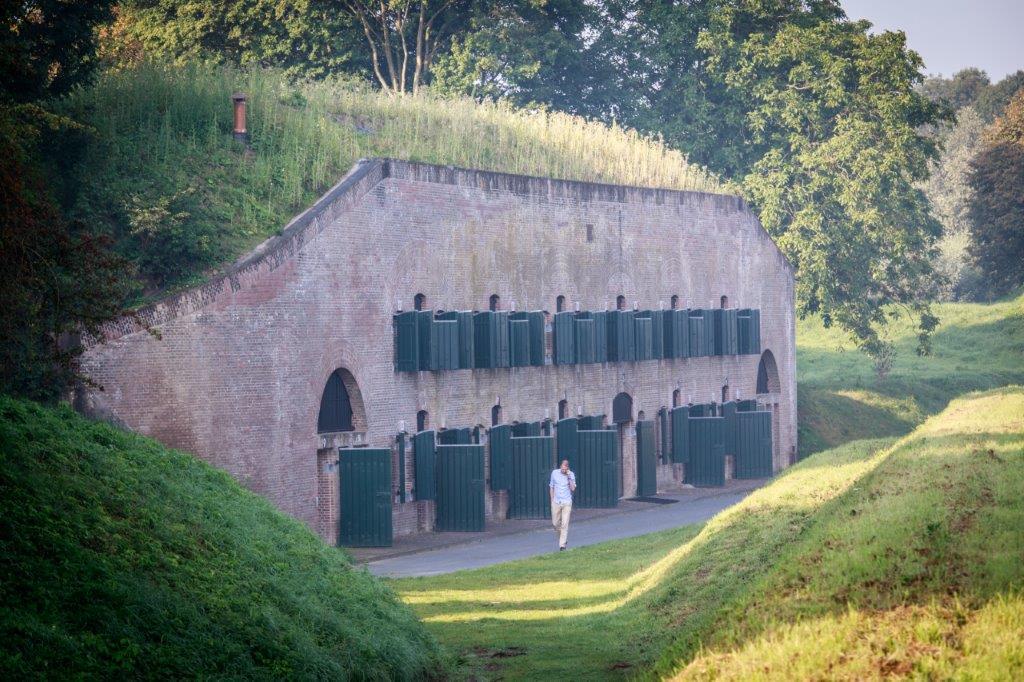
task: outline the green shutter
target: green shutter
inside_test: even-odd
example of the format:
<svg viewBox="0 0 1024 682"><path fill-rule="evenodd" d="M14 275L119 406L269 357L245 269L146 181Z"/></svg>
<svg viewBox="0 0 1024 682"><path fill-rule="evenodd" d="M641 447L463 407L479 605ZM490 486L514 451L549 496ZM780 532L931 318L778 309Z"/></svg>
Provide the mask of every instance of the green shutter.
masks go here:
<svg viewBox="0 0 1024 682"><path fill-rule="evenodd" d="M637 494L642 497L655 495L657 491L656 469L657 463L657 455L655 447L655 423L650 420L636 421L637 455Z"/></svg>
<svg viewBox="0 0 1024 682"><path fill-rule="evenodd" d="M508 519L550 518L549 478L554 466L553 437L512 437L512 442L510 471Z"/></svg>
<svg viewBox="0 0 1024 682"><path fill-rule="evenodd" d="M665 357L664 334L665 320L667 311L661 310L651 311L650 315L652 330L651 334L652 342L652 357L655 359L661 359Z"/></svg>
<svg viewBox="0 0 1024 682"><path fill-rule="evenodd" d="M660 444L659 459L663 464L667 464L671 462L670 447L671 447L669 410L663 406L658 412L660 428Z"/></svg>
<svg viewBox="0 0 1024 682"><path fill-rule="evenodd" d="M738 479L771 477L773 473L771 419L771 413L767 411L747 411L736 414L737 422L736 449L734 477Z"/></svg>
<svg viewBox="0 0 1024 682"><path fill-rule="evenodd" d="M529 329L529 346L530 364L533 366L545 366L545 314L541 311L532 311L528 313Z"/></svg>
<svg viewBox="0 0 1024 682"><path fill-rule="evenodd" d="M574 506L581 508L613 508L617 506L619 497L618 484L618 442L617 433L612 430L579 430L578 435L578 456L572 469L576 477L577 487L574 497Z"/></svg>
<svg viewBox="0 0 1024 682"><path fill-rule="evenodd" d="M567 459L570 463L570 468L574 468L578 452L578 435L579 428L577 419L573 418L568 418L557 421L556 425L556 434L557 462Z"/></svg>
<svg viewBox="0 0 1024 682"><path fill-rule="evenodd" d="M724 451L726 455L736 455L736 449L737 408L737 404L733 401L727 401L721 405L721 414L724 419Z"/></svg>
<svg viewBox="0 0 1024 682"><path fill-rule="evenodd" d="M602 311L592 313L592 318L594 321L593 336L594 340L594 349L593 362L598 363L603 363L609 360L607 340L607 328L609 312Z"/></svg>
<svg viewBox="0 0 1024 682"><path fill-rule="evenodd" d="M575 314L570 312L555 313L553 327L553 347L554 354L553 358L554 364L561 365L572 364L576 362L575 338L576 334L575 327Z"/></svg>
<svg viewBox="0 0 1024 682"><path fill-rule="evenodd" d="M434 371L459 369L458 322L454 320L433 320L430 324L430 358L429 369Z"/></svg>
<svg viewBox="0 0 1024 682"><path fill-rule="evenodd" d="M433 311L415 311L419 349L418 367L422 371L429 371L431 362L431 331L434 315Z"/></svg>
<svg viewBox="0 0 1024 682"><path fill-rule="evenodd" d="M690 417L688 421L690 450L688 463L685 468L686 482L696 486L724 486L725 463L724 456L724 419L720 417Z"/></svg>
<svg viewBox="0 0 1024 682"><path fill-rule="evenodd" d="M637 361L645 361L653 359L653 355L652 322L650 317L638 317L634 318L634 339L635 343L634 352L634 359Z"/></svg>
<svg viewBox="0 0 1024 682"><path fill-rule="evenodd" d="M419 370L419 348L417 318L416 312L405 312L394 315L393 320L394 328L395 370L401 372L414 372Z"/></svg>
<svg viewBox="0 0 1024 682"><path fill-rule="evenodd" d="M511 366L516 367L528 366L530 363L529 322L526 320L513 319L509 321L510 345L510 352Z"/></svg>
<svg viewBox="0 0 1024 682"><path fill-rule="evenodd" d="M576 355L575 360L577 364L590 364L595 362L595 333L594 329L595 321L589 318L578 318L574 320L575 344Z"/></svg>

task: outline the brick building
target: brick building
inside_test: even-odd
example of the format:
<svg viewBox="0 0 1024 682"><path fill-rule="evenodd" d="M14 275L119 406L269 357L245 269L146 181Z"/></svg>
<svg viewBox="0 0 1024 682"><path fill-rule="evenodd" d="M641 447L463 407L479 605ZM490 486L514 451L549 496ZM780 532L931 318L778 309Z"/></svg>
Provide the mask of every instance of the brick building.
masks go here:
<svg viewBox="0 0 1024 682"><path fill-rule="evenodd" d="M435 503L416 499L413 452L408 447L400 467L395 434L420 428L478 427L484 441L491 423L553 419L570 414L601 415L620 434L620 495L637 492L635 423L674 405L756 397L772 418L772 469L790 464L796 447L794 279L790 265L741 199L731 196L563 181L386 160L362 161L314 205L226 273L106 326L106 343L89 346L83 357L84 371L103 387L77 395L77 407L202 457L334 542L339 511L338 446L362 445L391 448L394 534L431 529ZM552 318L559 311L601 311L618 308L651 310L740 308L760 310L760 353L579 364L553 364ZM545 311L543 365L432 371L396 371L394 314L416 308L455 311ZM684 477L683 464L658 463L658 488L678 485ZM487 490L487 519L504 518L507 493Z"/></svg>

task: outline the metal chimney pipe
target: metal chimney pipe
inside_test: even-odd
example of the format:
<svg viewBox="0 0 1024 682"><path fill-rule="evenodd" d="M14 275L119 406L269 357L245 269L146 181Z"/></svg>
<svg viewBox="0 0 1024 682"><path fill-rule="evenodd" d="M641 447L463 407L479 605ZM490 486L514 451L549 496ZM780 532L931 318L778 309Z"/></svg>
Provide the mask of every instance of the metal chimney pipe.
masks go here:
<svg viewBox="0 0 1024 682"><path fill-rule="evenodd" d="M235 92L231 97L234 109L234 117L233 138L237 141L244 143L248 142L249 138L246 125L246 106L247 98L245 93L239 92Z"/></svg>

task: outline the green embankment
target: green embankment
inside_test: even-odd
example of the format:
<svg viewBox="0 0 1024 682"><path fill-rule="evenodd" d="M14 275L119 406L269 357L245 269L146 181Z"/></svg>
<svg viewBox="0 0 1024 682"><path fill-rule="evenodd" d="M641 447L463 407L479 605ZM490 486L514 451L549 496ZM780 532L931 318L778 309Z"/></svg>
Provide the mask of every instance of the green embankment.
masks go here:
<svg viewBox="0 0 1024 682"><path fill-rule="evenodd" d="M660 141L623 129L555 112L518 110L504 104L478 103L471 100L392 96L341 82L291 83L273 70L239 70L198 65L168 67L146 64L126 70L104 73L95 84L54 105L56 110L85 125L87 132L43 149L53 161L50 175L55 193L70 213L92 229L112 236L119 250L139 266L142 296L194 282L210 270L224 265L282 229L287 221L343 176L357 159L375 156L557 178L682 189L718 190L717 181ZM232 141L231 93L240 90L248 94L249 149Z"/></svg>
<svg viewBox="0 0 1024 682"><path fill-rule="evenodd" d="M394 581L396 588L439 638L463 659L460 675L485 679L614 678L622 675L753 678L817 677L863 679L900 675L1010 679L1024 674L1024 532L1024 389L1013 387L962 397L901 440L861 440L811 456L701 528L686 528L448 576Z"/></svg>
<svg viewBox="0 0 1024 682"><path fill-rule="evenodd" d="M288 678L423 679L443 675L447 664L436 642L388 587L361 569L355 569L343 553L323 545L314 535L220 472L190 456L161 447L153 441L83 419L67 408L53 409L0 397L0 676L4 679L98 677L284 679Z"/></svg>
<svg viewBox="0 0 1024 682"><path fill-rule="evenodd" d="M934 336L932 356L916 356L917 335L906 315L893 319L888 332L898 351L892 371L882 380L875 375L870 361L839 329L824 329L819 318L802 319L797 326L798 354L799 447L802 456L858 438L905 435L928 416L942 410L952 398L968 392L1024 382L1024 295L992 304L951 303L934 306L941 322Z"/></svg>

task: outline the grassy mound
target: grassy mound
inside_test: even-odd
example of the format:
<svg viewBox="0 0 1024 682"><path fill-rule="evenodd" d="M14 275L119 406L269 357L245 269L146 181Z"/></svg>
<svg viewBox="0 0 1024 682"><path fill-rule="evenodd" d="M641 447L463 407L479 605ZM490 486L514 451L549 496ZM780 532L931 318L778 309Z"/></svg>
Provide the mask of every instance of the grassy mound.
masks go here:
<svg viewBox="0 0 1024 682"><path fill-rule="evenodd" d="M150 440L82 419L66 408L55 410L0 397L0 678L17 679L35 676L79 677L421 679L443 674L445 666L436 643L387 587L261 499L241 488L227 475L187 455L164 448Z"/></svg>
<svg viewBox="0 0 1024 682"><path fill-rule="evenodd" d="M630 131L559 113L517 110L502 104L480 104L471 100L398 97L338 82L294 84L275 71L246 71L197 65L167 67L149 64L103 75L96 84L57 104L58 109L91 129L74 147L52 149L54 187L69 212L87 225L114 237L123 252L138 264L146 294L191 283L208 270L229 262L276 232L344 174L358 158L376 156L558 178L683 189L716 190L716 180L659 141ZM248 94L250 148L233 143L230 94L240 89Z"/></svg>
<svg viewBox="0 0 1024 682"><path fill-rule="evenodd" d="M1015 298L992 304L950 303L935 306L941 322L935 334L933 355L924 357L915 355L916 333L907 317L897 317L888 331L898 350L892 371L882 380L875 375L870 361L839 329L825 329L817 317L799 321L797 329L798 354L799 445L802 456L865 436L904 436L928 416L943 410L951 398L970 392L1024 382L1024 294Z"/></svg>
<svg viewBox="0 0 1024 682"><path fill-rule="evenodd" d="M885 439L856 441L810 457L701 528L690 527L457 574L395 581L397 589L442 641L463 657L464 674L482 679L611 678L638 674L652 676L808 677L811 671L831 677L877 677L885 674L936 671L939 677L958 673L980 675L1001 670L1024 672L1024 612L1018 591L1024 586L1024 534L1024 389L1012 388L960 399L898 443ZM786 648L767 659L765 652L782 641ZM844 647L857 652L844 659Z"/></svg>

